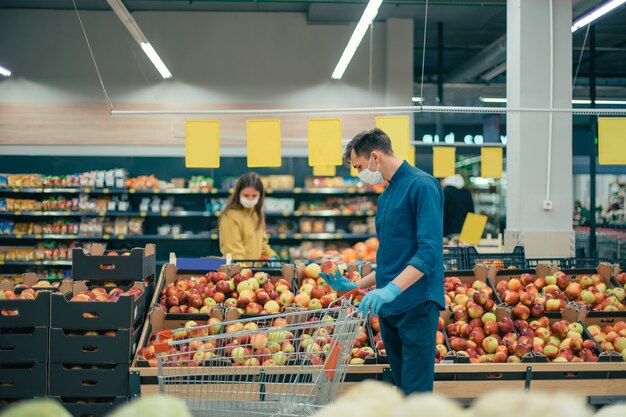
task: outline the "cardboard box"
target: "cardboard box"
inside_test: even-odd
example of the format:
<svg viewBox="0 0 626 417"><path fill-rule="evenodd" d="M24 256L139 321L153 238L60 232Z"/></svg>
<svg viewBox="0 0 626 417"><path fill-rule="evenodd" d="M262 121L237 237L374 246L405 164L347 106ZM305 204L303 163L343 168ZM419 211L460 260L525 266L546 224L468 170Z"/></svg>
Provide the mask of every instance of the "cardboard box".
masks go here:
<svg viewBox="0 0 626 417"><path fill-rule="evenodd" d="M84 281L74 282L72 294L52 294L51 299L51 327L68 330L96 330L129 329L137 327L137 323L143 319L154 287L153 282L147 285L142 282L137 282L126 287L122 287L125 291L133 287L141 289L141 295L135 300L132 295L123 295L115 302L98 302L94 301L82 302L69 300L75 295L90 288Z"/></svg>
<svg viewBox="0 0 626 417"><path fill-rule="evenodd" d="M132 360L141 332L141 326L134 329L121 329L115 330L116 334L112 336L99 335L95 336L77 335L73 335L71 331L54 328L50 330L50 362L81 364L94 364L127 363Z"/></svg>
<svg viewBox="0 0 626 417"><path fill-rule="evenodd" d="M71 292L71 283L65 280L58 289L41 288L36 289L38 294L36 299L32 300L16 299L6 299L0 300L0 311L5 312L0 315L0 328L50 327L50 321L51 295L53 291L60 295ZM23 275L23 284L32 287L37 283L37 276L33 273L28 273ZM0 290L17 292L21 289L7 281L2 281L0 284ZM9 311L14 313L10 315L4 315Z"/></svg>
<svg viewBox="0 0 626 417"><path fill-rule="evenodd" d="M120 396L127 397L129 394L129 364L116 364L86 369L72 369L74 364L50 363L49 368L49 395L57 397L88 398L116 397Z"/></svg>
<svg viewBox="0 0 626 417"><path fill-rule="evenodd" d="M36 362L40 362L44 363L48 361L48 327L31 327L33 328L9 329L0 330L0 364L32 363Z"/></svg>
<svg viewBox="0 0 626 417"><path fill-rule="evenodd" d="M47 394L47 367L46 363L34 363L25 365L16 365L13 367L4 367L0 368L0 399L29 399L35 397L45 397Z"/></svg>
<svg viewBox="0 0 626 417"><path fill-rule="evenodd" d="M147 361L139 358L140 349L144 347L148 347L150 341L154 339L159 332L183 328L188 319L169 319L163 310L160 306L155 306L149 313L142 330L132 362L132 367L150 367ZM214 309L210 316L223 321L223 315L221 311L217 309ZM203 325L207 324L205 320L195 320L199 325Z"/></svg>
<svg viewBox="0 0 626 417"><path fill-rule="evenodd" d="M124 405L128 403L128 399L125 395L120 397L104 398L92 398L86 399L78 398L69 398L53 397L62 404L69 413L74 417L102 417L112 412L117 407Z"/></svg>
<svg viewBox="0 0 626 417"><path fill-rule="evenodd" d="M156 272L156 248L154 244L148 244L143 248L134 248L129 251L116 251L120 256L107 256L102 245L95 243L91 245L90 254L85 254L82 248L73 249L72 254L72 276L75 281L81 280L102 281L142 281L155 276Z"/></svg>

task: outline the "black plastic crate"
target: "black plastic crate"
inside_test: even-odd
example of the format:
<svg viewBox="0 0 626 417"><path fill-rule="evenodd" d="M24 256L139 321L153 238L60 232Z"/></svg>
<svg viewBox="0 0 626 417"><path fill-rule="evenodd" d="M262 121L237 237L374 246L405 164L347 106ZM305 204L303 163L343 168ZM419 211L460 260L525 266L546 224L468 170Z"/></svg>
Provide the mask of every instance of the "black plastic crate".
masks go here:
<svg viewBox="0 0 626 417"><path fill-rule="evenodd" d="M0 365L0 398L14 399L40 397L47 395L46 385L47 381L47 367L46 363L31 363L19 365Z"/></svg>
<svg viewBox="0 0 626 417"><path fill-rule="evenodd" d="M134 248L129 251L115 251L119 256L109 256L100 244L93 244L91 248L91 253L87 254L80 248L74 249L72 253L72 275L74 280L109 281L141 281L156 275L156 250L154 244L147 244L145 248Z"/></svg>
<svg viewBox="0 0 626 417"><path fill-rule="evenodd" d="M79 301L70 301L73 295L79 293L86 287L84 283L78 281L74 286L74 293L66 294L53 294L51 298L51 327L68 330L95 330L128 329L135 327L143 318L148 308L154 286L153 282L147 285L138 282L124 289L126 290L133 286L144 289L136 300L133 295L123 295L115 302Z"/></svg>
<svg viewBox="0 0 626 417"><path fill-rule="evenodd" d="M108 414L119 406L124 405L128 402L128 398L124 396L117 396L119 397L103 398L77 398L55 397L73 417L102 417Z"/></svg>
<svg viewBox="0 0 626 417"><path fill-rule="evenodd" d="M558 267L563 269L568 268L569 264L569 258L526 258L526 268L536 268L540 264L546 264L550 266L554 265Z"/></svg>
<svg viewBox="0 0 626 417"><path fill-rule="evenodd" d="M467 258L467 254L465 248L457 247L443 247L444 270L464 270L469 269L468 264Z"/></svg>
<svg viewBox="0 0 626 417"><path fill-rule="evenodd" d="M31 328L22 328L0 329L0 364L40 362L45 363L48 359L48 327L35 327Z"/></svg>
<svg viewBox="0 0 626 417"><path fill-rule="evenodd" d="M96 398L126 396L127 397L129 393L129 364L117 364L95 367L91 366L78 369L76 364L50 363L49 382L49 395L59 397L71 397Z"/></svg>
<svg viewBox="0 0 626 417"><path fill-rule="evenodd" d="M584 269L595 268L601 263L611 263L611 260L608 258L569 258L567 268L572 269Z"/></svg>
<svg viewBox="0 0 626 417"><path fill-rule="evenodd" d="M110 336L101 334L92 336L88 335L75 335L70 331L54 328L50 330L50 362L85 364L94 364L127 363L132 359L142 329L138 326L133 332L132 329L123 329L115 330L115 334Z"/></svg>
<svg viewBox="0 0 626 417"><path fill-rule="evenodd" d="M480 264L484 264L488 266L495 266L500 269L507 269L511 268L522 269L526 267L526 264L524 247L517 245L511 253L478 253L475 247L466 247L467 262L468 262L467 266L469 269L474 268L475 265Z"/></svg>

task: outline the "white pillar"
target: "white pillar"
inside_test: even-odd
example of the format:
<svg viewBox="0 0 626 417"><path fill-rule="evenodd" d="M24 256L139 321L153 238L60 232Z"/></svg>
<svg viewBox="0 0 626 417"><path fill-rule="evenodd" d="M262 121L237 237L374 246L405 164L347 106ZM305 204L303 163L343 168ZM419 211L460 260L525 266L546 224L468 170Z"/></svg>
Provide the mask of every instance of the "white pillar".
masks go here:
<svg viewBox="0 0 626 417"><path fill-rule="evenodd" d="M507 216L507 229L505 233L505 245L508 251L518 244L524 244L527 257L571 257L572 218L572 114L553 113L551 167L548 174L549 132L549 113L508 112L507 117L507 180L508 184L506 208ZM549 108L551 58L553 63L552 87L554 108L571 108L572 90L572 0L508 0L507 5L507 98L509 108ZM543 206L546 199L552 202L552 210L544 210ZM550 22L550 1L553 6L552 29ZM550 179L550 196L546 197L548 178ZM550 36L553 29L553 44L551 57Z"/></svg>

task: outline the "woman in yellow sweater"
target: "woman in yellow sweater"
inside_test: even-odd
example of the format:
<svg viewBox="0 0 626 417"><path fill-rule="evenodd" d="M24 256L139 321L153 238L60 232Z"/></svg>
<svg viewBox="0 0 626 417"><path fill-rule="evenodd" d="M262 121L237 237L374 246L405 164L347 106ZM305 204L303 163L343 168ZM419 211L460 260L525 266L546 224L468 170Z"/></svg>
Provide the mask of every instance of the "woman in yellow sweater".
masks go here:
<svg viewBox="0 0 626 417"><path fill-rule="evenodd" d="M225 258L229 253L233 260L250 260L276 258L276 254L269 245L265 227L264 209L263 208L265 195L264 188L259 175L253 172L241 176L237 181L234 191L226 205L219 221L220 249Z"/></svg>

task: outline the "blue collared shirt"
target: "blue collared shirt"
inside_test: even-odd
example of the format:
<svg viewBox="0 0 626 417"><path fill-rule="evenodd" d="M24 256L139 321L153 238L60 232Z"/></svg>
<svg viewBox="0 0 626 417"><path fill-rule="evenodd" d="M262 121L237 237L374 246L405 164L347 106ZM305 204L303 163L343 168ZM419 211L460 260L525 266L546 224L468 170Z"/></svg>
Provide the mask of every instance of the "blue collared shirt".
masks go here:
<svg viewBox="0 0 626 417"><path fill-rule="evenodd" d="M386 316L400 313L428 300L434 301L444 308L443 269L443 211L444 197L442 188L435 178L421 170L412 167L405 160L393 176L384 192L379 196L377 205L376 226L377 235L380 243L377 253L377 263L376 280L377 288L382 288L394 279L409 265L425 274L422 278L404 291L393 302L383 305L380 313Z"/></svg>

